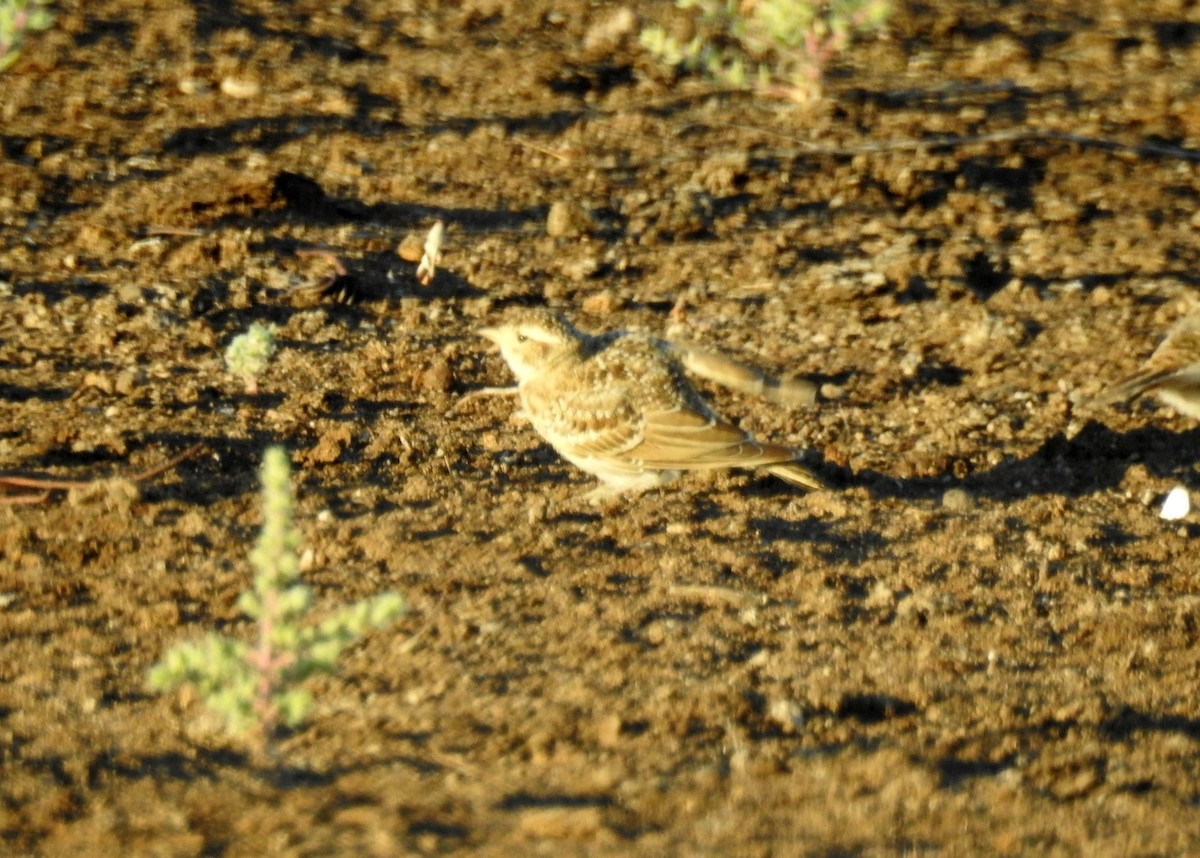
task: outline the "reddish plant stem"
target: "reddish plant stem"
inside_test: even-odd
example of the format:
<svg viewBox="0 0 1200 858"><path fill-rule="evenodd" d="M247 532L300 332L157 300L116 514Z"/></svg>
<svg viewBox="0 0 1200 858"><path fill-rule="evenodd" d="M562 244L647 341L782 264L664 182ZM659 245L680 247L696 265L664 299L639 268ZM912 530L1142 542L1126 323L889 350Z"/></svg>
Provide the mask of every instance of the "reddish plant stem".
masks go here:
<svg viewBox="0 0 1200 858"><path fill-rule="evenodd" d="M274 654L272 650L271 639L275 624L278 596L278 592L272 589L263 594L263 613L259 620L259 638L257 648L249 653L250 664L256 670L258 677L254 706L258 716L255 743L260 755L268 755L277 724L277 710L271 701L277 680Z"/></svg>
<svg viewBox="0 0 1200 858"><path fill-rule="evenodd" d="M279 710L273 699L281 684L283 671L295 661L294 656L289 653L280 653L275 651L272 644L273 633L278 620L279 591L273 587L262 594L263 612L259 620L259 633L257 646L246 654L247 661L257 674L258 679L255 693L254 708L258 718L255 728L254 744L259 755L264 758L271 756L272 744L279 722Z"/></svg>

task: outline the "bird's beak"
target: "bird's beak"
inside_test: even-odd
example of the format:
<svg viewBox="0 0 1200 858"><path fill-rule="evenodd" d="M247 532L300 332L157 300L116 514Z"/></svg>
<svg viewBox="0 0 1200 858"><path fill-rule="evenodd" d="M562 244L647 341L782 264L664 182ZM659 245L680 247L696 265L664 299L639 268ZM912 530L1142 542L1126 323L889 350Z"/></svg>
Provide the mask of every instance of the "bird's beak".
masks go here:
<svg viewBox="0 0 1200 858"><path fill-rule="evenodd" d="M478 335L488 339L495 343L499 344L500 340L500 329L495 327L485 327L477 330Z"/></svg>

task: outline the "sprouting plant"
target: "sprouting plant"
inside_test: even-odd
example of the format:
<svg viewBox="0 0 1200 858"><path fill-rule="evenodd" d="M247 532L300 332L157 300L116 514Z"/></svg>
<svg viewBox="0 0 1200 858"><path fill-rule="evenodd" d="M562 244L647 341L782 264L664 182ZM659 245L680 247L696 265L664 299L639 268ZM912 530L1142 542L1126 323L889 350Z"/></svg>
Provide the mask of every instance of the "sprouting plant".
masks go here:
<svg viewBox="0 0 1200 858"><path fill-rule="evenodd" d="M246 394L253 395L258 392L258 378L266 368L275 350L276 326L253 323L246 332L234 338L230 343L225 353L226 366L229 372L242 378L245 385Z"/></svg>
<svg viewBox="0 0 1200 858"><path fill-rule="evenodd" d="M685 44L655 25L642 31L641 44L667 64L701 72L730 86L783 95L797 101L807 101L821 96L824 71L834 54L846 49L854 36L883 29L891 11L891 0L675 0L680 9L697 8L701 32Z"/></svg>
<svg viewBox="0 0 1200 858"><path fill-rule="evenodd" d="M45 29L52 25L53 17L48 8L48 0L0 0L0 71L6 69L17 59L20 47L26 32Z"/></svg>
<svg viewBox="0 0 1200 858"><path fill-rule="evenodd" d="M249 737L252 748L261 759L268 758L278 725L294 727L303 722L312 707L312 697L299 683L317 673L334 673L339 655L369 629L385 626L405 611L404 598L390 592L341 608L316 626L301 625L312 601L311 589L299 582L299 534L294 523L290 470L286 452L278 446L267 449L262 468L264 526L250 559L256 572L252 590L244 592L237 602L242 611L258 622L254 644L214 633L197 642L183 642L170 649L148 674L148 686L157 692L192 684L207 706L223 716L231 733Z"/></svg>

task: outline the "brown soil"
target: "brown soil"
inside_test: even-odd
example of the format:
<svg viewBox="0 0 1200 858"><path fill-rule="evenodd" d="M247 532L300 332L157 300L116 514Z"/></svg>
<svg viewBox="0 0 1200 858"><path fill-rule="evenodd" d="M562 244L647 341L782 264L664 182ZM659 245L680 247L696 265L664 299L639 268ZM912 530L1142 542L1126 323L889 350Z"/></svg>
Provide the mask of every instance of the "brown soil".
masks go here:
<svg viewBox="0 0 1200 858"><path fill-rule="evenodd" d="M1197 523L1161 521L1156 504L1174 483L1197 487L1200 430L1150 401L1090 412L1075 401L1136 366L1188 304L1200 271L1200 7L1192 0L899 3L890 39L867 42L831 69L829 101L801 109L668 77L627 38L602 32L619 5L601 2L73 2L0 79L0 469L77 481L146 469L201 441L205 452L126 496L113 488L0 509L0 853L23 855L965 855L1158 856L1200 854ZM696 477L598 511L573 503L592 481L563 462L498 398L446 411L464 391L510 383L506 367L472 331L511 303L552 305L587 329L667 329L823 387L807 411L712 391L722 410L762 436L803 446L837 491L800 495L773 478L740 472ZM350 651L336 676L312 683L319 704L308 725L281 738L279 767L263 771L185 694L147 693L145 671L173 643L213 630L249 635L236 604L259 519L256 466L271 442L290 448L318 613L390 588L411 600L408 616ZM255 320L278 324L282 349L253 397L223 371L223 347ZM435 282L423 288L396 248L443 218L448 249ZM1008 137L907 147L906 140L1015 131ZM679 21L669 2L645 2L643 19Z"/></svg>

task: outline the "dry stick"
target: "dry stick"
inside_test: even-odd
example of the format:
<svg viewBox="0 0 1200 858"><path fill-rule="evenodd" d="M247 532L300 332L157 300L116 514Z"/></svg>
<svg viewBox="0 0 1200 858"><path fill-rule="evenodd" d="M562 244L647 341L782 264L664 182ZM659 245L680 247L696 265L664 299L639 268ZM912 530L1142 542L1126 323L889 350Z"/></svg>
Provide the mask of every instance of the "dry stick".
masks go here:
<svg viewBox="0 0 1200 858"><path fill-rule="evenodd" d="M134 482L141 482L150 479L175 467L200 452L205 446L204 442L197 442L175 457L160 465L146 470L129 478Z"/></svg>
<svg viewBox="0 0 1200 858"><path fill-rule="evenodd" d="M15 488L27 488L43 490L44 494L40 496L40 500L44 500L52 490L73 490L86 489L97 480L80 481L12 476L0 476L0 486ZM128 477L131 482L142 482L168 471L194 455L204 447L204 442L198 442L167 462ZM29 496L17 496L10 498L0 498L0 503L35 503L40 501L28 500Z"/></svg>
<svg viewBox="0 0 1200 858"><path fill-rule="evenodd" d="M205 235L205 231L198 229L167 226L158 226L152 225L145 228L143 237L147 238L152 237L201 237Z"/></svg>
<svg viewBox="0 0 1200 858"><path fill-rule="evenodd" d="M569 156L554 151L522 139L514 137L513 142L534 151L557 159L563 162L568 162L571 160Z"/></svg>
<svg viewBox="0 0 1200 858"><path fill-rule="evenodd" d="M38 494L26 494L11 496L0 496L0 505L33 505L40 504L51 496L49 490Z"/></svg>

